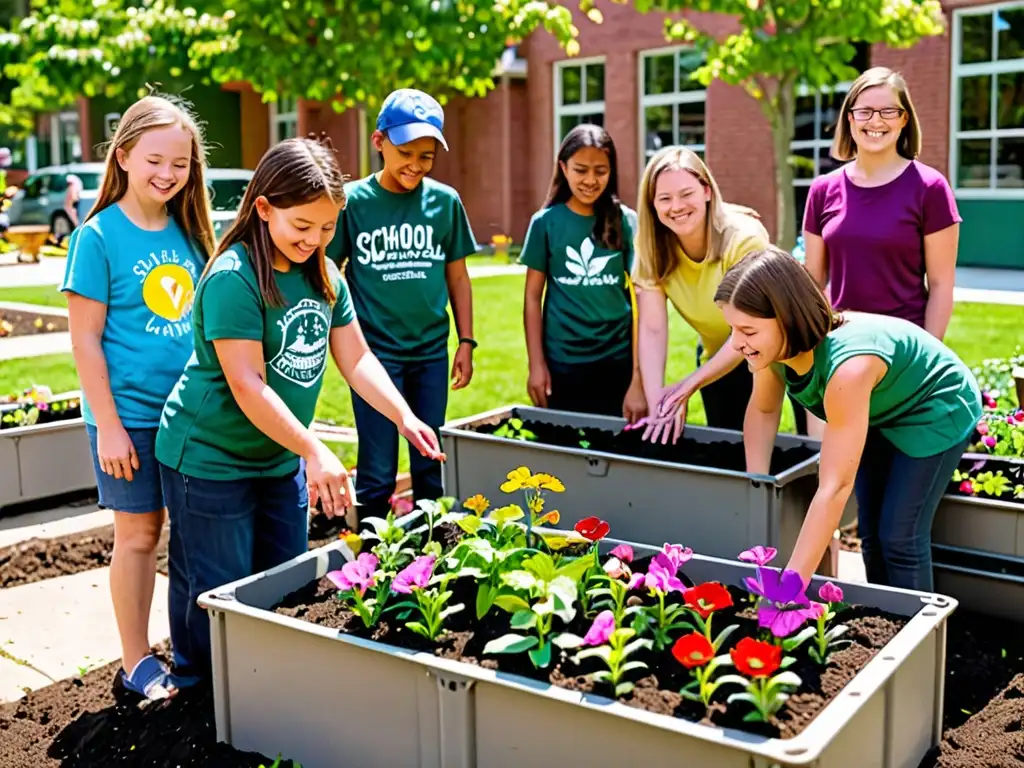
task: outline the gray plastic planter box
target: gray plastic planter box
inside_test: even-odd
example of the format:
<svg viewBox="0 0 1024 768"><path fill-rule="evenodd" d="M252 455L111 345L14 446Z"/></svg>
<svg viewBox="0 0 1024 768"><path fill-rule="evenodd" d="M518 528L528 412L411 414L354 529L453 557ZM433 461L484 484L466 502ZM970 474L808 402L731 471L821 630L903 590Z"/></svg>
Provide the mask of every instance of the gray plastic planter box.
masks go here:
<svg viewBox="0 0 1024 768"><path fill-rule="evenodd" d="M33 500L96 487L89 442L84 421L79 418L46 424L0 430L0 506Z"/></svg>
<svg viewBox="0 0 1024 768"><path fill-rule="evenodd" d="M443 448L448 458L443 470L445 494L461 499L480 492L496 505L519 499L498 491L508 472L521 465L559 477L567 490L548 501L562 511L562 526L568 527L583 518L594 514L609 522L613 535L651 543L678 542L711 556L733 558L748 547L763 545L776 547L783 559L790 555L817 485L818 455L814 455L775 476L753 475L736 471L635 458L628 456L507 439L471 431L473 425L497 422L510 416L581 428L596 428L619 431L626 422L621 419L517 406L511 406L446 424L441 430ZM742 442L741 432L686 426L685 437L703 442ZM820 441L780 434L774 444L783 449L801 446L820 451ZM855 506L852 500L843 519L855 519Z"/></svg>
<svg viewBox="0 0 1024 768"><path fill-rule="evenodd" d="M526 766L690 765L705 768L769 768L804 765L826 768L914 768L940 737L944 684L946 619L957 603L941 596L860 584L842 584L848 601L913 617L899 634L877 654L801 734L790 740L768 739L737 730L717 728L640 710L596 695L585 695L516 676L354 637L268 611L282 597L345 563L348 551L340 541L306 554L276 568L206 593L198 599L211 617L215 707L218 738L240 749L287 756L308 768L396 768L519 768ZM754 569L744 564L697 556L684 569L691 578L737 584ZM633 545L640 557L654 550ZM605 550L619 542L604 541Z"/></svg>
<svg viewBox="0 0 1024 768"><path fill-rule="evenodd" d="M954 547L973 549L1002 555L1024 557L1024 503L947 494L942 499L937 509L932 534L933 543ZM987 463L986 470L997 470L1006 465L1023 465L1024 460L969 453L964 455L964 459Z"/></svg>
<svg viewBox="0 0 1024 768"><path fill-rule="evenodd" d="M932 551L934 580L936 590L969 606L971 610L987 615L1024 624L1024 557L1008 556L975 549L933 543Z"/></svg>

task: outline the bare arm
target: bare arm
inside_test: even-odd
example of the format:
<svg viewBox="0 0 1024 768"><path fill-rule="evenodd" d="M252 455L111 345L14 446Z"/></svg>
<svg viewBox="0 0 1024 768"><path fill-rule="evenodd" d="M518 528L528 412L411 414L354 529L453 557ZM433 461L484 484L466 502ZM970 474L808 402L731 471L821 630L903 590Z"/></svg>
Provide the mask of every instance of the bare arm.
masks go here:
<svg viewBox="0 0 1024 768"><path fill-rule="evenodd" d="M944 338L953 310L956 261L959 239L960 225L958 223L924 237L925 265L929 292L925 315L925 330L940 340Z"/></svg>
<svg viewBox="0 0 1024 768"><path fill-rule="evenodd" d="M465 260L461 259L447 264L445 274L457 332L459 338L473 338L473 318L471 282ZM473 346L467 343L460 343L455 353L451 372L452 386L453 390L462 389L470 383L473 373Z"/></svg>
<svg viewBox="0 0 1024 768"><path fill-rule="evenodd" d="M547 398L551 393L551 382L544 355L543 340L543 320L542 305L546 282L545 272L528 267L525 284L523 318L529 370L527 386L528 393L533 403L541 407L547 407Z"/></svg>
<svg viewBox="0 0 1024 768"><path fill-rule="evenodd" d="M743 436L747 467L747 472L755 474L769 474L774 443L777 436L785 393L785 385L770 367L756 371L753 377L753 390L746 410L743 428Z"/></svg>
<svg viewBox="0 0 1024 768"><path fill-rule="evenodd" d="M638 353L639 367L646 399L652 413L661 399L661 394L664 387L668 339L668 313L666 296L661 289L642 289L637 287L637 299L639 318Z"/></svg>
<svg viewBox="0 0 1024 768"><path fill-rule="evenodd" d="M114 401L110 386L109 373L101 342L106 322L107 304L68 291L67 295L72 352L83 392L94 415L98 428L122 426Z"/></svg>
<svg viewBox="0 0 1024 768"><path fill-rule="evenodd" d="M838 368L826 388L824 405L828 418L823 437L819 473L819 487L811 503L788 566L799 573L807 584L832 539L852 490L865 443L868 429L871 392L886 371L885 363L879 358L865 355L849 359Z"/></svg>
<svg viewBox="0 0 1024 768"><path fill-rule="evenodd" d="M823 238L819 235L812 234L804 230L805 267L823 291L828 281L828 261L827 250Z"/></svg>

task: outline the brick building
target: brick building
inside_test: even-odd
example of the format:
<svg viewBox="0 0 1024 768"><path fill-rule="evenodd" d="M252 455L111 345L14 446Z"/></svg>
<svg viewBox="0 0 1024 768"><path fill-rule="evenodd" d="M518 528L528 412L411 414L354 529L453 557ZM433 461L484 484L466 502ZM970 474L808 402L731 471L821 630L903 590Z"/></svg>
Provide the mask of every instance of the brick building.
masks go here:
<svg viewBox="0 0 1024 768"><path fill-rule="evenodd" d="M460 190L480 243L501 232L521 242L531 213L543 203L560 138L577 122L603 123L617 144L621 198L633 206L645 159L660 146L679 143L702 153L727 199L757 208L773 231L776 217L770 130L758 104L739 89L715 81L706 90L685 76L699 64L699 55L683 46L665 46L663 14L637 14L630 6L603 1L604 24L594 25L579 13L576 0L567 0L581 32L581 54L570 60L548 34L539 31L505 56L498 68L497 88L484 99L456 98L446 106L446 132L452 152L441 154L433 175ZM925 135L922 160L944 172L954 186L962 216L960 264L1024 268L1024 53L1024 0L991 3L977 0L944 0L949 33L901 51L878 45L860 50L852 65L860 69L881 64L901 71L908 81ZM268 106L243 82L220 90L195 88L188 94L207 123L214 165L253 167L272 141L322 130L332 136L344 171L355 177L372 171L377 156L368 150L374 116L355 109L336 115L329 105L290 101ZM812 177L835 166L827 153L845 86L830 92L801 91L792 152L798 159L795 185L800 212ZM66 114L40 119L40 141L48 162L90 159L118 105L94 101ZM727 17L703 15L696 22L714 33L726 33L735 22Z"/></svg>

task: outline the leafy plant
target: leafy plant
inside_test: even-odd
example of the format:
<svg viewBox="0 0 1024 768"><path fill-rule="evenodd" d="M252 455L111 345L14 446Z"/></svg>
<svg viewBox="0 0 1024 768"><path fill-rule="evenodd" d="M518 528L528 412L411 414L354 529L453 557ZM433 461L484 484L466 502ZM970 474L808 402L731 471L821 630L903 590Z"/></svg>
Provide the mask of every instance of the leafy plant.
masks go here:
<svg viewBox="0 0 1024 768"><path fill-rule="evenodd" d="M533 631L532 635L510 633L489 642L484 649L484 653L498 654L528 651L531 662L538 668L545 668L550 664L553 644L562 647L576 647L582 640L571 633L553 634L553 620L556 616L567 626L576 616L577 581L590 565L590 558L574 559L557 566L548 553L538 553L523 560L523 568L502 574L503 584L511 589L511 593L498 594L493 603L512 614L510 626L512 630Z"/></svg>
<svg viewBox="0 0 1024 768"><path fill-rule="evenodd" d="M425 525L408 530L397 523L394 509L385 518L371 517L365 518L363 522L371 526L374 530L363 534L363 539L378 542L371 550L378 557L380 570L392 577L415 557L420 534L428 529Z"/></svg>
<svg viewBox="0 0 1024 768"><path fill-rule="evenodd" d="M653 649L660 651L671 645L670 632L681 629L692 629L692 625L679 619L687 613L686 605L680 604L666 605L666 597L673 592L683 593L683 585L677 574L679 567L692 557L692 550L677 545L665 544L662 551L653 557L646 574L634 573L630 581L630 588L644 587L657 601L654 606L643 606L634 619L633 626L638 632L649 627L654 637Z"/></svg>
<svg viewBox="0 0 1024 768"><path fill-rule="evenodd" d="M495 436L514 440L527 441L536 441L537 437L535 433L524 427L524 423L521 419L513 417L509 419L496 430L493 434Z"/></svg>
<svg viewBox="0 0 1024 768"><path fill-rule="evenodd" d="M983 415L976 428L979 439L969 447L971 451L1015 458L1024 458L1024 410L1019 409L1011 411L994 411Z"/></svg>
<svg viewBox="0 0 1024 768"><path fill-rule="evenodd" d="M753 705L755 709L744 717L745 722L766 722L778 711L788 698L790 691L800 686L802 682L799 676L792 672L786 671L775 674L779 669L783 669L794 662L793 657L782 658L783 647L747 637L740 640L729 653L734 666L742 675L725 675L717 681L719 685L730 683L742 685L746 691L730 695L726 702L730 704L741 700Z"/></svg>
<svg viewBox="0 0 1024 768"><path fill-rule="evenodd" d="M690 611L698 629L713 646L717 652L733 632L738 629L738 625L731 625L720 632L717 638L713 637L711 627L714 613L732 606L733 602L729 592L722 584L715 582L708 582L683 591L684 603Z"/></svg>
<svg viewBox="0 0 1024 768"><path fill-rule="evenodd" d="M781 571L758 566L755 577L746 577L743 582L749 592L760 597L758 612L759 627L768 629L775 638L786 638L800 628L808 619L816 617L816 610L811 608L809 599L804 593L804 585L802 577L796 571L790 570Z"/></svg>
<svg viewBox="0 0 1024 768"><path fill-rule="evenodd" d="M475 607L477 619L482 619L490 610L502 587L502 574L516 566L518 560L531 551L521 547L502 548L491 541L482 537L472 536L461 541L448 556L447 562L456 572L456 577L471 577L477 581L477 593Z"/></svg>
<svg viewBox="0 0 1024 768"><path fill-rule="evenodd" d="M731 656L724 654L716 657L717 647L703 634L694 632L678 639L672 647L672 655L678 662L691 671L694 679L679 691L680 695L692 701L698 701L708 708L711 698L721 685L730 681L725 677L713 681L713 677L721 666L732 666Z"/></svg>
<svg viewBox="0 0 1024 768"><path fill-rule="evenodd" d="M533 529L547 523L555 525L559 522L560 516L557 510L544 513L545 500L543 492L562 493L565 489L563 484L557 477L544 473L532 473L528 467L521 466L507 474L507 480L500 486L500 490L506 494L523 491L530 520L527 531L527 544L532 546L535 539Z"/></svg>
<svg viewBox="0 0 1024 768"><path fill-rule="evenodd" d="M626 695L635 688L633 682L622 680L625 674L632 671L647 668L647 664L640 661L627 661L631 655L642 649L649 649L652 641L643 638L637 639L635 630L628 628L617 628L615 617L611 611L604 611L598 614L582 642L587 648L578 652L574 657L576 664L587 658L601 658L609 668L593 673L592 678L597 681L609 683L617 697Z"/></svg>
<svg viewBox="0 0 1024 768"><path fill-rule="evenodd" d="M406 622L405 627L432 641L436 640L443 632L443 625L446 618L464 609L465 605L461 603L446 607L453 593L448 587L451 579L456 575L458 571L432 575L436 559L434 555L419 556L408 566L396 576L391 585L391 591L398 594L412 595L416 601L404 601L391 606L390 610L398 610L404 608L418 611L422 620Z"/></svg>
<svg viewBox="0 0 1024 768"><path fill-rule="evenodd" d="M347 603L352 610L361 618L365 627L369 628L375 625L383 611L388 588L389 581L386 577L379 579L377 570L379 562L377 556L371 553L360 553L357 558L344 564L341 569L326 573L326 577L340 590L337 597ZM376 590L374 598L364 599L365 593L372 588Z"/></svg>

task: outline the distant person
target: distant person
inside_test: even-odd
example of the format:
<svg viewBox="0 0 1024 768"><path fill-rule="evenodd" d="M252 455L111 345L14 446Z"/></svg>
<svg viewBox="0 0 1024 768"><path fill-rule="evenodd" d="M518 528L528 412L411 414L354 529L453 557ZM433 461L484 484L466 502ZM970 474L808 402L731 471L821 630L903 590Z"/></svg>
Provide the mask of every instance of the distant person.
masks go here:
<svg viewBox="0 0 1024 768"><path fill-rule="evenodd" d="M76 174L68 174L67 179L67 186L64 199L63 208L69 219L73 229L78 227L79 223L79 215L78 208L84 186L82 180Z"/></svg>
<svg viewBox="0 0 1024 768"><path fill-rule="evenodd" d="M813 180L804 215L805 264L821 288L828 288L830 300L837 309L861 311L902 318L921 327L940 340L944 338L952 314L957 253L961 218L950 185L941 173L916 159L921 152L922 133L906 82L901 75L881 66L866 71L853 83L842 104L831 156L846 165Z"/></svg>
<svg viewBox="0 0 1024 768"><path fill-rule="evenodd" d="M562 140L545 206L532 217L519 260L528 267L524 301L524 322L529 363L528 394L535 405L548 408L623 417L633 423L647 412L633 341L634 320L629 280L633 267L633 238L636 224L635 213L619 201L615 146L605 129L595 125L578 125Z"/></svg>
<svg viewBox="0 0 1024 768"><path fill-rule="evenodd" d="M418 417L436 431L445 422L450 377L453 391L467 387L472 377L474 352L472 290L465 259L478 248L462 200L454 188L428 178L438 152L449 148L443 134L444 112L436 100L420 90L402 89L391 93L382 104L371 141L383 160L383 170L346 185L347 205L338 218L338 234L329 247L327 256L343 266L353 303L370 347ZM356 490L364 516L387 514L396 485L400 433L355 390L351 399L358 436ZM443 495L440 465L410 450L410 470L415 500L435 499ZM450 303L458 341L451 368L448 361L449 307Z"/></svg>
<svg viewBox="0 0 1024 768"><path fill-rule="evenodd" d="M872 584L932 592L931 530L935 512L981 415L981 395L972 372L950 349L912 322L868 313L835 312L809 273L787 253L772 247L749 255L726 274L714 296L732 330L731 343L753 371L754 387L743 426L748 473L767 474L785 391L825 423L818 484L787 567L799 572L807 584L832 539L852 490L856 490L859 532L867 579Z"/></svg>
<svg viewBox="0 0 1024 768"><path fill-rule="evenodd" d="M150 699L165 698L174 692L166 665L150 654L148 629L156 569L156 549L165 518L165 493L153 448L164 402L193 351L192 306L195 283L215 245L204 180L205 154L201 132L185 106L156 96L147 96L127 109L111 142L98 199L80 227L72 233L62 291L67 292L73 353L83 392L82 409L92 451L101 507L114 511L114 545L110 573L111 591L121 642L123 667L117 678L125 691Z"/></svg>
<svg viewBox="0 0 1024 768"><path fill-rule="evenodd" d="M709 427L742 430L744 410L752 389L752 377L740 354L727 342L731 332L713 298L725 273L748 253L768 247L770 239L755 210L724 202L716 181L702 159L689 149L672 145L656 153L648 163L640 183L638 208L639 230L636 242L636 266L634 274L639 312L639 364L650 414L640 423L645 427L644 438L656 442L678 441L684 427L689 399L700 391ZM666 388L664 378L669 343L667 299L698 335L697 369L681 381ZM803 411L798 409L798 428Z"/></svg>
<svg viewBox="0 0 1024 768"><path fill-rule="evenodd" d="M339 514L352 505L347 472L335 454L310 429L329 354L348 384L393 428L397 427L426 462L441 459L436 436L410 409L364 341L344 279L323 252L334 236L339 211L345 204L344 179L328 142L291 138L272 147L261 160L246 191L236 219L224 235L197 288L195 311L196 350L166 402L156 443L170 516L169 579L170 629L175 658L175 680L182 689L208 676L211 663L209 620L196 601L202 592L278 565L308 550L308 509L319 502L328 516Z"/></svg>

